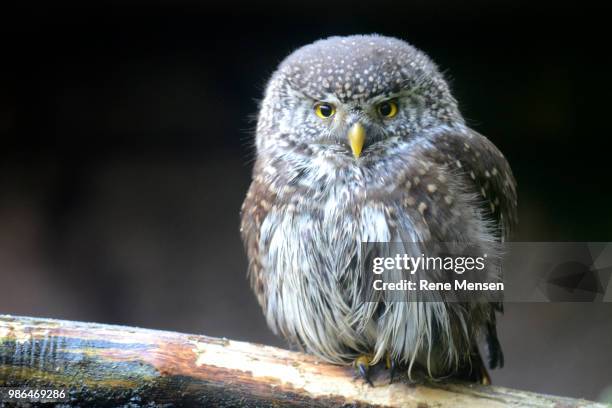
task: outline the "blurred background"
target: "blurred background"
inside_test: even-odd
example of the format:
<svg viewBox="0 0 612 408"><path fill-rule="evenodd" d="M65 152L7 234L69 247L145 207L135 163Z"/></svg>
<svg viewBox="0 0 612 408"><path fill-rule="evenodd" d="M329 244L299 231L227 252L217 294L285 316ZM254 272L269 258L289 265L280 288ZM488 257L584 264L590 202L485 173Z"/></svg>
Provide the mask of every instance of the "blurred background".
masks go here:
<svg viewBox="0 0 612 408"><path fill-rule="evenodd" d="M251 146L257 104L267 79L284 56L299 46L330 35L377 32L402 38L428 53L447 74L462 109L472 127L489 137L508 157L519 184L520 225L515 241L612 241L610 170L610 34L607 10L586 7L508 2L393 2L380 0L356 5L349 1L245 4L175 1L144 6L138 2L91 2L86 6L57 1L54 6L25 6L0 13L0 245L0 313L6 313L121 324L204 334L284 346L268 329L246 281L246 265L238 230L240 205L249 183L253 154ZM499 328L506 355L506 368L492 372L495 384L542 392L599 400L612 383L612 304L508 304Z"/></svg>

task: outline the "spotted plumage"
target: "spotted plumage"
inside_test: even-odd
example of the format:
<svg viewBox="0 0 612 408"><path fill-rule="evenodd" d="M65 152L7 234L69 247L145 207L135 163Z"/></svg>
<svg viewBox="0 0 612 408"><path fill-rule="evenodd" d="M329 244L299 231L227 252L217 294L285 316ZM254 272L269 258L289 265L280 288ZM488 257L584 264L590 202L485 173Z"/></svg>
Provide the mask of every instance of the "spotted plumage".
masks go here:
<svg viewBox="0 0 612 408"><path fill-rule="evenodd" d="M371 355L373 364L387 356L402 366L421 366L433 377L453 375L482 380L482 375L473 371L481 362L476 343L482 333L488 341L491 366L503 365L503 356L495 332L495 313L502 305L480 301L456 303L391 299L380 293L364 296L368 280L360 266L365 257L361 242L475 242L482 251L494 252L495 243L507 237L516 220L516 191L511 169L501 153L488 139L467 127L448 86L435 65L426 55L399 39L372 35L366 36L334 37L300 48L284 60L269 81L259 112L256 140L257 157L253 171L253 180L242 208L241 232L249 261L249 280L271 328L294 344L333 363L349 363L360 355ZM314 112L321 103L326 104L325 116Z"/></svg>

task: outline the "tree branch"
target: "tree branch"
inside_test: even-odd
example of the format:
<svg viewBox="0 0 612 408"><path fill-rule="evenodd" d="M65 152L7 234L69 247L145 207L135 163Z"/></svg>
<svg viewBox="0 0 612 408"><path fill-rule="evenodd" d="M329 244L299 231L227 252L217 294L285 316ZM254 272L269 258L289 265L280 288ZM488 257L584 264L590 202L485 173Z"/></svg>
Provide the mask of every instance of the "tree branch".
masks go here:
<svg viewBox="0 0 612 408"><path fill-rule="evenodd" d="M114 406L125 404L140 406L171 404L175 406L285 406L333 407L342 405L389 407L500 407L504 406L555 407L605 407L589 401L543 395L500 387L446 383L411 385L402 380L388 386L388 378L380 373L373 387L353 378L353 368L326 364L311 356L273 347L210 337L110 325L0 315L0 387L63 388L68 389L69 403L77 405Z"/></svg>

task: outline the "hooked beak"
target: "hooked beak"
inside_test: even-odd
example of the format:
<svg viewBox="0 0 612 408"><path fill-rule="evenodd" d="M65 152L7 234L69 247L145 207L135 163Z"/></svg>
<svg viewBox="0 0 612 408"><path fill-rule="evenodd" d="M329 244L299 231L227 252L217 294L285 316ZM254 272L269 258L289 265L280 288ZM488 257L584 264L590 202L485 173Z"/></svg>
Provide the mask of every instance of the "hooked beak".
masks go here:
<svg viewBox="0 0 612 408"><path fill-rule="evenodd" d="M363 146L365 142L366 133L364 127L361 123L357 122L349 129L347 137L352 151L355 158L359 158L361 154Z"/></svg>

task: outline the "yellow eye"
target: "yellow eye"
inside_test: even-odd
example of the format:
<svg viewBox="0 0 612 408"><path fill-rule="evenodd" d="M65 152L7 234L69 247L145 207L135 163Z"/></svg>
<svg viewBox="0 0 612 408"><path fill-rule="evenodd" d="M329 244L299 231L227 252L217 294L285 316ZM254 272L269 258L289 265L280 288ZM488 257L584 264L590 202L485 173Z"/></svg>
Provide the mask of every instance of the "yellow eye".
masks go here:
<svg viewBox="0 0 612 408"><path fill-rule="evenodd" d="M326 103L319 103L315 105L315 112L317 116L323 119L329 118L334 115L336 110L334 106L330 104Z"/></svg>
<svg viewBox="0 0 612 408"><path fill-rule="evenodd" d="M396 102L392 101L387 101L380 103L377 108L379 113L379 114L385 118L392 118L397 115L398 110L398 106Z"/></svg>

